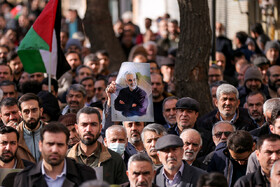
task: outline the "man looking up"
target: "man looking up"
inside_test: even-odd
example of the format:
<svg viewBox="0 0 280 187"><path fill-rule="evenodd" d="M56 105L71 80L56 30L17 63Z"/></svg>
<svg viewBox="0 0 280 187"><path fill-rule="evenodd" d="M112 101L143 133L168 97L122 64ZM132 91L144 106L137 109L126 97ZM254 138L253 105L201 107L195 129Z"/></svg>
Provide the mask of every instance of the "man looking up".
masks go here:
<svg viewBox="0 0 280 187"><path fill-rule="evenodd" d="M17 175L15 179L14 185L17 186L69 186L78 186L84 182L84 181L96 179L95 171L91 168L77 163L73 160L66 157L68 140L69 140L69 131L63 124L52 122L47 125L41 130L40 137L39 148L42 154L43 160L38 163L32 167L28 167Z"/></svg>
<svg viewBox="0 0 280 187"><path fill-rule="evenodd" d="M41 158L41 154L39 150L39 145L38 147L40 136L40 131L44 125L42 121L40 121L40 117L42 116L43 110L43 109L39 100L38 96L32 93L27 93L20 97L18 101L18 105L20 110L20 115L22 119L22 121L17 127L20 136L19 140L19 144L20 146L18 150L18 151L21 156L21 158L34 162L38 162Z"/></svg>

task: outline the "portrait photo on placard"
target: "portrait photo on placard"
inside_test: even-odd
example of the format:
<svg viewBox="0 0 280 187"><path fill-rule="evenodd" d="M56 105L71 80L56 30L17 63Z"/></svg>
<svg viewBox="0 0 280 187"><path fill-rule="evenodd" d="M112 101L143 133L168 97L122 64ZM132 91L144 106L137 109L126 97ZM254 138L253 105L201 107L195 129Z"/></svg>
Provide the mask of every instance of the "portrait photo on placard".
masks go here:
<svg viewBox="0 0 280 187"><path fill-rule="evenodd" d="M116 80L116 92L113 94L111 94L112 108L112 121L131 121L154 122L153 108L152 95L152 90L150 74L150 64L146 63L123 62L122 64Z"/></svg>

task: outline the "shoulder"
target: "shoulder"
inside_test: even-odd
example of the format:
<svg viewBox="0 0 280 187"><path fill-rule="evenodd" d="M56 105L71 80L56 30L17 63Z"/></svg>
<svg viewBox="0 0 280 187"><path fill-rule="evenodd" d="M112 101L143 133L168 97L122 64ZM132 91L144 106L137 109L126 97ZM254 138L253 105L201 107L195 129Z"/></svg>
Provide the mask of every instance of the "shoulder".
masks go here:
<svg viewBox="0 0 280 187"><path fill-rule="evenodd" d="M256 173L252 173L248 174L239 178L236 182L234 186L235 187L242 187L242 186L246 187L251 186L250 183L253 183L255 176Z"/></svg>

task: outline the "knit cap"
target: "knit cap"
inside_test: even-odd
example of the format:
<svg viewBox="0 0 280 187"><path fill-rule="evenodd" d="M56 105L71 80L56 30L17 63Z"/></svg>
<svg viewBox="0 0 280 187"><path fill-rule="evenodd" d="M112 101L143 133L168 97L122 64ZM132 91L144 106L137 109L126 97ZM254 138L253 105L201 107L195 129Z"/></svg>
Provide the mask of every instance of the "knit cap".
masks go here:
<svg viewBox="0 0 280 187"><path fill-rule="evenodd" d="M245 73L244 80L245 84L247 80L251 80L253 79L260 80L262 83L262 75L259 69L258 68L253 66L254 67L249 67Z"/></svg>
<svg viewBox="0 0 280 187"><path fill-rule="evenodd" d="M265 46L265 54L269 49L273 48L279 51L280 47L280 45L277 41L273 40L275 41L268 41Z"/></svg>

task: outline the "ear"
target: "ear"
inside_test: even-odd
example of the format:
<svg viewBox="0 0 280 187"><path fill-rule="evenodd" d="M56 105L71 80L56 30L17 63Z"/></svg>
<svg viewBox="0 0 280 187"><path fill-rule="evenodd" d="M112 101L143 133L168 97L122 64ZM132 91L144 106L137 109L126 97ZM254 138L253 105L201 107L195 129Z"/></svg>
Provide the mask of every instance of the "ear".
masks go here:
<svg viewBox="0 0 280 187"><path fill-rule="evenodd" d="M274 126L273 125L269 125L269 128L272 133L274 132Z"/></svg>
<svg viewBox="0 0 280 187"><path fill-rule="evenodd" d="M101 133L102 129L102 124L100 122L100 128L99 133Z"/></svg>
<svg viewBox="0 0 280 187"><path fill-rule="evenodd" d="M107 143L107 139L108 138L104 137L104 144L107 148L108 147Z"/></svg>
<svg viewBox="0 0 280 187"><path fill-rule="evenodd" d="M18 112L21 118L22 118L22 114L20 110Z"/></svg>
<svg viewBox="0 0 280 187"><path fill-rule="evenodd" d="M216 99L215 101L215 105L218 109L218 99Z"/></svg>
<svg viewBox="0 0 280 187"><path fill-rule="evenodd" d="M238 98L238 105L237 106L241 105L240 104L240 100ZM243 107L243 106L242 105L242 107Z"/></svg>
<svg viewBox="0 0 280 187"><path fill-rule="evenodd" d="M260 154L259 150L257 150L255 151L257 159L259 160L259 156Z"/></svg>
<svg viewBox="0 0 280 187"><path fill-rule="evenodd" d="M43 107L42 107L38 110L40 110L40 114L42 117L43 111Z"/></svg>
<svg viewBox="0 0 280 187"><path fill-rule="evenodd" d="M78 128L78 124L73 125L75 126L75 129L78 134L79 134Z"/></svg>
<svg viewBox="0 0 280 187"><path fill-rule="evenodd" d="M129 175L129 173L127 169L126 174L128 177Z"/></svg>
<svg viewBox="0 0 280 187"><path fill-rule="evenodd" d="M43 141L39 140L39 149L41 153L42 151L42 142Z"/></svg>

